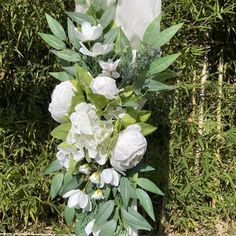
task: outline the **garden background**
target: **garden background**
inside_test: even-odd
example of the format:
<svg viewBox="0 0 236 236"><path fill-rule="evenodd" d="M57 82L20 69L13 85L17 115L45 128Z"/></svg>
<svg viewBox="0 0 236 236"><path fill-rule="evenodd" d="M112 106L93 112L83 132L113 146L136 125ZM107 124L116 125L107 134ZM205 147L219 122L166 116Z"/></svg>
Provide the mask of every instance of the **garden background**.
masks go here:
<svg viewBox="0 0 236 236"><path fill-rule="evenodd" d="M165 193L165 198L152 197L159 220L154 226L153 235L177 235L177 233L187 235L224 235L224 233L235 235L236 199L236 58L236 2L232 0L164 0L163 5L163 14L162 29L184 21L184 26L170 43L162 49L163 53L182 52L181 56L172 68L177 72L177 78L169 78L170 83L176 83L178 87L175 92L165 95L159 96L157 101L148 104L153 111L152 122L159 130L149 138L148 160L157 170L149 175ZM58 63L45 44L39 37L38 32L49 32L44 13L52 15L66 26L66 16L64 11L74 10L74 2L70 0L0 0L0 232L39 232L68 233L71 228L64 223L61 203L64 201L59 198L52 201L49 197L49 185L51 176L45 176L43 172L55 155L55 149L49 132L56 126L47 110L52 90L57 82L48 74L58 69Z"/></svg>

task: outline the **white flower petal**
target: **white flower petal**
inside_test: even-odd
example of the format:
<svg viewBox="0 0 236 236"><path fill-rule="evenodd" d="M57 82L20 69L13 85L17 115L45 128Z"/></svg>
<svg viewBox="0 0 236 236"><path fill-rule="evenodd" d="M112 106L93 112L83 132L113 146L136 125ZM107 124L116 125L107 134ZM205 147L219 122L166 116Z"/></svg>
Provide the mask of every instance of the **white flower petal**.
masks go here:
<svg viewBox="0 0 236 236"><path fill-rule="evenodd" d="M80 190L71 190L69 191L62 196L63 198L67 198L75 194L80 192Z"/></svg>
<svg viewBox="0 0 236 236"><path fill-rule="evenodd" d="M76 194L71 195L68 200L67 206L70 208L73 208L77 206L79 202L79 197L80 193L76 193Z"/></svg>

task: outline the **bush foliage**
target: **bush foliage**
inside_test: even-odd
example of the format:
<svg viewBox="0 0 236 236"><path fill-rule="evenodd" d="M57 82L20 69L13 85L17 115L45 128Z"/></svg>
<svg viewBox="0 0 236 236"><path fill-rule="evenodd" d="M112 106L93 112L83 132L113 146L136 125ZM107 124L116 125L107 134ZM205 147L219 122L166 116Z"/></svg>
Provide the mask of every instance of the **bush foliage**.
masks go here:
<svg viewBox="0 0 236 236"><path fill-rule="evenodd" d="M151 135L148 156L157 170L153 177L166 194L165 200L152 198L156 206L156 214L160 214L162 206L164 217L163 223L167 230L187 232L214 228L216 222L233 220L235 216L236 197L235 193L236 169L236 140L235 54L236 22L235 12L236 4L233 0L225 1L208 0L203 2L186 0L165 0L163 4L163 29L184 21L184 26L171 43L163 49L163 54L179 51L183 54L173 69L179 73L177 80L178 89L172 94L159 98L157 102L150 104L155 114L153 122L159 128L155 135ZM1 0L0 11L0 146L0 232L12 232L22 230L31 224L48 225L61 221L61 210L57 202L61 199L49 200L49 181L43 173L46 167L54 157L55 148L52 144L52 140L49 134L55 125L51 119L47 110L51 92L57 81L49 77L48 71L55 71L57 67L57 62L37 33L48 31L45 16L46 12L65 24L65 17L64 10L73 10L73 1L65 1L59 0L51 1L39 0L35 1L21 0L11 1Z"/></svg>

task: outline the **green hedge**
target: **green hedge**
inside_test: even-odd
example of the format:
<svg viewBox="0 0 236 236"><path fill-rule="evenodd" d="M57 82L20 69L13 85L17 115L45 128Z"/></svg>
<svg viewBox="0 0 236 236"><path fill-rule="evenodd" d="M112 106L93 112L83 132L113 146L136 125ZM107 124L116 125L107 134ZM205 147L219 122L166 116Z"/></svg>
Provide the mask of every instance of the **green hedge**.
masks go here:
<svg viewBox="0 0 236 236"><path fill-rule="evenodd" d="M172 68L181 74L177 79L178 88L175 93L159 97L157 102L150 104L153 110L153 123L158 126L158 132L150 137L149 144L148 157L157 170L152 176L167 195L164 199L153 198L156 208L156 215L163 213L164 217L162 221L166 231L172 230L182 232L212 230L218 222L223 221L227 222L235 218L236 207L235 187L236 175L236 147L235 80L235 41L236 21L234 13L236 8L233 0L225 1L218 1L208 0L203 2L186 0L164 0L163 5L163 29L180 22L185 22L184 26L172 42L163 49L163 53L182 51L182 56ZM46 12L52 15L65 25L65 15L63 11L73 9L73 1L67 1L57 0L53 1L39 0L35 1L21 0L10 1L2 0L0 8L0 160L0 232L13 232L23 230L32 230L36 231L51 225L54 232L64 232L68 230L63 224L60 209L61 198L54 201L49 200L49 179L42 174L50 160L54 158L55 147L49 133L55 125L47 110L51 92L57 81L49 77L48 72L57 69L57 63L54 57L36 33L41 32L48 32L45 16ZM205 62L207 78L205 83L202 82L202 73ZM224 71L219 70L219 65L223 65Z"/></svg>

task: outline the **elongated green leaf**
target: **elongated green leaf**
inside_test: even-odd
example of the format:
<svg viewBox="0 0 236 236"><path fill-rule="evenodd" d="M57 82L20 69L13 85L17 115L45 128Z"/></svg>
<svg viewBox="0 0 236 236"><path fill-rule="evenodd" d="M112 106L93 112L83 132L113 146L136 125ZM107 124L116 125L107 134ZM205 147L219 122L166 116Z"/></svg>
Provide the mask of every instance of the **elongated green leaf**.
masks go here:
<svg viewBox="0 0 236 236"><path fill-rule="evenodd" d="M57 160L54 160L46 170L44 173L45 174L47 174L55 172L61 169L62 167L59 160L55 159Z"/></svg>
<svg viewBox="0 0 236 236"><path fill-rule="evenodd" d="M148 222L146 221L144 217L142 217L139 213L134 210L130 208L129 208L127 212L126 210L122 208L121 211L122 216L126 223L133 229L139 229L146 230L150 231L152 228Z"/></svg>
<svg viewBox="0 0 236 236"><path fill-rule="evenodd" d="M167 69L180 55L180 53L176 53L178 54L167 55L169 56L162 57L156 60L150 65L149 74L152 75L159 73Z"/></svg>
<svg viewBox="0 0 236 236"><path fill-rule="evenodd" d="M87 87L89 87L92 80L93 79L90 73L84 68L78 65L76 65L77 73L77 77L81 84Z"/></svg>
<svg viewBox="0 0 236 236"><path fill-rule="evenodd" d="M93 7L96 12L99 12L101 9L103 5L104 1L105 0L93 0Z"/></svg>
<svg viewBox="0 0 236 236"><path fill-rule="evenodd" d="M52 50L53 53L60 58L67 61L72 62L77 62L81 60L81 58L80 54L72 50L68 49L63 49L65 50L59 51Z"/></svg>
<svg viewBox="0 0 236 236"><path fill-rule="evenodd" d="M171 39L183 25L182 23L177 25L176 25L166 29L162 31L157 35L156 39L149 43L155 48L159 48L169 42Z"/></svg>
<svg viewBox="0 0 236 236"><path fill-rule="evenodd" d="M104 96L99 94L95 94L91 92L92 93L87 94L89 98L89 99L96 107L98 109L102 110L110 101Z"/></svg>
<svg viewBox="0 0 236 236"><path fill-rule="evenodd" d="M68 18L67 20L68 36L70 41L74 48L79 49L80 47L80 43L78 38L76 34L75 27L72 21Z"/></svg>
<svg viewBox="0 0 236 236"><path fill-rule="evenodd" d="M62 67L65 71L74 76L76 76L76 65L72 65L74 66Z"/></svg>
<svg viewBox="0 0 236 236"><path fill-rule="evenodd" d="M53 200L57 195L62 185L64 176L61 172L60 174L58 174L53 177L50 189L50 195Z"/></svg>
<svg viewBox="0 0 236 236"><path fill-rule="evenodd" d="M81 24L86 21L87 22L89 22L91 24L95 24L94 19L91 17L82 13L78 12L66 12L67 15L75 22L79 24Z"/></svg>
<svg viewBox="0 0 236 236"><path fill-rule="evenodd" d="M97 215L95 219L95 223L96 227L98 227L104 224L106 221L111 215L114 209L114 201L110 200L109 201L103 204L99 209Z"/></svg>
<svg viewBox="0 0 236 236"><path fill-rule="evenodd" d="M114 3L112 6L107 9L106 10L102 16L100 20L100 23L102 26L104 30L112 21L113 20L114 20L116 12L116 6Z"/></svg>
<svg viewBox="0 0 236 236"><path fill-rule="evenodd" d="M145 191L141 189L137 189L136 192L138 198L141 204L150 217L155 221L155 216L153 208L152 202L149 196Z"/></svg>
<svg viewBox="0 0 236 236"><path fill-rule="evenodd" d="M113 43L116 39L120 31L120 27L115 27L117 28L112 29L105 34L104 37L104 44L109 44Z"/></svg>
<svg viewBox="0 0 236 236"><path fill-rule="evenodd" d="M131 170L133 171L131 172L136 172L134 173L139 172L146 172L153 171L156 169L151 166L143 162L141 162Z"/></svg>
<svg viewBox="0 0 236 236"><path fill-rule="evenodd" d="M149 179L143 178L139 178L137 182L138 185L142 188L150 192L156 193L158 195L164 196L163 192L151 181Z"/></svg>
<svg viewBox="0 0 236 236"><path fill-rule="evenodd" d="M131 188L130 182L127 177L122 177L120 180L120 192L122 200L124 207L125 208L127 209L128 207L131 194L130 190Z"/></svg>
<svg viewBox="0 0 236 236"><path fill-rule="evenodd" d="M161 82L153 80L147 80L145 86L148 88L147 91L154 92L159 92L170 91L176 89L176 86L170 85L165 84Z"/></svg>
<svg viewBox="0 0 236 236"><path fill-rule="evenodd" d="M148 45L152 45L155 41L159 32L160 32L160 25L162 17L162 14L161 14L152 22L151 23L146 30L144 34L143 41L143 43Z"/></svg>
<svg viewBox="0 0 236 236"><path fill-rule="evenodd" d="M49 26L53 34L58 38L64 41L67 39L66 34L63 28L59 22L52 17L50 15L46 14L46 18Z"/></svg>
<svg viewBox="0 0 236 236"><path fill-rule="evenodd" d="M99 236L109 236L113 235L114 231L115 232L117 224L115 220L112 220L107 222L101 227L101 231L99 232Z"/></svg>
<svg viewBox="0 0 236 236"><path fill-rule="evenodd" d="M180 73L176 73L176 72L170 70L166 70L166 71L156 74L155 77L152 78L152 80L154 80L158 81L163 82L170 79L175 78L180 75Z"/></svg>
<svg viewBox="0 0 236 236"><path fill-rule="evenodd" d="M55 78L61 81L66 81L75 79L72 75L64 71L60 72L50 72L49 74Z"/></svg>
<svg viewBox="0 0 236 236"><path fill-rule="evenodd" d="M82 177L83 176L79 174L75 176L70 180L66 183L63 183L63 184L59 192L60 197L61 196L65 194L65 193L69 191L77 188L81 185L84 180L84 178Z"/></svg>
<svg viewBox="0 0 236 236"><path fill-rule="evenodd" d="M61 50L66 48L66 47L65 43L61 40L59 39L55 36L51 34L39 33L40 37L50 46L58 50Z"/></svg>
<svg viewBox="0 0 236 236"><path fill-rule="evenodd" d="M56 127L51 133L51 135L55 138L65 141L67 137L68 133L71 128L71 123L64 123L66 124L62 124Z"/></svg>
<svg viewBox="0 0 236 236"><path fill-rule="evenodd" d="M137 124L141 127L141 131L144 136L150 135L151 134L156 131L157 128L149 124L145 123L139 123Z"/></svg>
<svg viewBox="0 0 236 236"><path fill-rule="evenodd" d="M141 112L140 110L139 117L140 121L143 123L144 123L150 118L151 114L151 112L150 111L142 110Z"/></svg>
<svg viewBox="0 0 236 236"><path fill-rule="evenodd" d="M71 225L73 221L75 214L75 208L70 208L66 206L65 205L64 214L65 220L67 224L67 225Z"/></svg>

